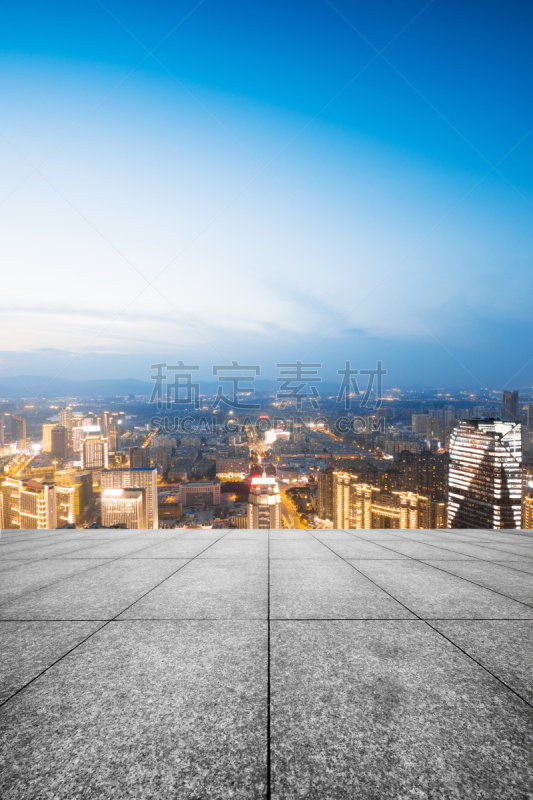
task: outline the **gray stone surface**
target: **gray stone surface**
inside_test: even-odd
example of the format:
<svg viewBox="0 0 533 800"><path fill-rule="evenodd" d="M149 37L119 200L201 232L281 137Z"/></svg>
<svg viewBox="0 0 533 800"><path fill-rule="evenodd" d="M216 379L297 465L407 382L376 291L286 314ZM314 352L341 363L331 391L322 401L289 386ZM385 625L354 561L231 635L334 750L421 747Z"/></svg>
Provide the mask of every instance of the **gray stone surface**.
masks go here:
<svg viewBox="0 0 533 800"><path fill-rule="evenodd" d="M516 619L533 618L533 609L448 573L416 561L378 561L363 560L350 562L379 586L416 614L422 617L433 618L495 618Z"/></svg>
<svg viewBox="0 0 533 800"><path fill-rule="evenodd" d="M270 570L270 614L273 619L281 618L324 619L411 618L412 614L344 561L339 558L335 560L321 561L317 559L297 560L272 560Z"/></svg>
<svg viewBox="0 0 533 800"><path fill-rule="evenodd" d="M143 561L121 560L108 563L45 588L32 592L0 606L0 619L16 619L20 620L37 619L81 620L88 619L109 619L121 612L187 562L176 560L149 560Z"/></svg>
<svg viewBox="0 0 533 800"><path fill-rule="evenodd" d="M105 623L101 622L28 621L22 622L0 622L0 703L2 703L43 672Z"/></svg>
<svg viewBox="0 0 533 800"><path fill-rule="evenodd" d="M533 706L533 622L524 620L469 620L465 621L447 620L437 620L430 623L474 659L509 686Z"/></svg>
<svg viewBox="0 0 533 800"><path fill-rule="evenodd" d="M106 563L106 559L71 559L67 560L49 559L27 563L23 562L13 562L18 566L4 573L0 579L0 605L10 600L49 585L63 580L75 574L80 573L93 569L101 564Z"/></svg>
<svg viewBox="0 0 533 800"><path fill-rule="evenodd" d="M2 659L0 671L4 760L0 788L9 800L177 799L186 800L257 798L336 800L533 800L532 607L525 604L533 582L533 559L523 556L533 538L491 531L287 531L201 530L120 531L10 532L1 542L9 556L1 562L0 584L9 598L0 608Z"/></svg>
<svg viewBox="0 0 533 800"><path fill-rule="evenodd" d="M462 578L469 580L486 588L493 590L513 599L533 606L533 578L529 574L512 569L505 565L510 562L499 563L471 560L467 562L463 561L438 561L426 560L426 564L433 564L444 570Z"/></svg>
<svg viewBox="0 0 533 800"><path fill-rule="evenodd" d="M272 797L278 800L336 798L403 798L480 798L506 800L531 797L533 786L533 716L532 709L421 621L272 622L271 639L271 725Z"/></svg>
<svg viewBox="0 0 533 800"><path fill-rule="evenodd" d="M266 559L249 560L218 559L196 559L190 562L181 570L128 609L121 617L130 619L266 619L268 611L268 564Z"/></svg>
<svg viewBox="0 0 533 800"><path fill-rule="evenodd" d="M196 800L200 798L261 798L266 794L267 628L266 622L116 622L106 626L6 705L2 720L4 768L0 786L5 799L48 797L66 800L74 798L140 798Z"/></svg>

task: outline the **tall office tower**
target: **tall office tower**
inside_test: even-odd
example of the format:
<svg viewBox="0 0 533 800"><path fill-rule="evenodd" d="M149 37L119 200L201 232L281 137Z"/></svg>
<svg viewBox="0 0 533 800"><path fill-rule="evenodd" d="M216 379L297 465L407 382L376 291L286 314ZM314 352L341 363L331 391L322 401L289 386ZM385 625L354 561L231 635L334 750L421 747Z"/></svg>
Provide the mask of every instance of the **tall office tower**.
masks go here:
<svg viewBox="0 0 533 800"><path fill-rule="evenodd" d="M51 436L52 430L56 427L56 423L45 423L42 427L42 451L47 453L51 452L52 447Z"/></svg>
<svg viewBox="0 0 533 800"><path fill-rule="evenodd" d="M281 499L278 486L275 478L263 476L252 478L248 500L248 529L281 529Z"/></svg>
<svg viewBox="0 0 533 800"><path fill-rule="evenodd" d="M77 427L73 427L71 434L72 440L72 447L74 452L77 453L81 452L82 443L84 436L84 432L82 427L75 426Z"/></svg>
<svg viewBox="0 0 533 800"><path fill-rule="evenodd" d="M150 453L148 448L138 447L130 447L129 452L130 468L133 469L150 468Z"/></svg>
<svg viewBox="0 0 533 800"><path fill-rule="evenodd" d="M412 414L412 432L415 434L422 434L426 435L427 433L428 414Z"/></svg>
<svg viewBox="0 0 533 800"><path fill-rule="evenodd" d="M16 416L11 416L11 422L12 434L14 441L25 445L26 437L26 419L22 417Z"/></svg>
<svg viewBox="0 0 533 800"><path fill-rule="evenodd" d="M170 448L166 447L157 447L156 462L161 465L162 469L163 475L167 475L169 467L170 457Z"/></svg>
<svg viewBox="0 0 533 800"><path fill-rule="evenodd" d="M83 470L91 470L108 469L109 463L108 440L97 434L88 434L82 442L81 455L81 465Z"/></svg>
<svg viewBox="0 0 533 800"><path fill-rule="evenodd" d="M146 490L141 488L124 488L122 489L103 489L101 501L102 526L109 527L124 523L127 529L147 529L145 502Z"/></svg>
<svg viewBox="0 0 533 800"><path fill-rule="evenodd" d="M76 490L76 513L77 517L84 512L93 500L93 477L91 472L79 472L74 475L74 486Z"/></svg>
<svg viewBox="0 0 533 800"><path fill-rule="evenodd" d="M333 468L328 468L318 473L318 506L317 510L319 519L333 521Z"/></svg>
<svg viewBox="0 0 533 800"><path fill-rule="evenodd" d="M60 425L53 427L51 434L51 454L52 458L63 459L67 458L68 448L68 432L67 428Z"/></svg>
<svg viewBox="0 0 533 800"><path fill-rule="evenodd" d="M358 480L353 474L341 471L334 471L333 476L333 490L332 494L333 516L333 528L340 529L353 527L352 523L351 506L351 485Z"/></svg>
<svg viewBox="0 0 533 800"><path fill-rule="evenodd" d="M5 442L4 421L4 417L2 416L4 415L0 416L0 446L3 446Z"/></svg>
<svg viewBox="0 0 533 800"><path fill-rule="evenodd" d="M57 527L62 527L65 525L75 524L77 520L76 515L76 509L79 504L76 497L77 491L74 486L70 486L56 485L56 505Z"/></svg>
<svg viewBox="0 0 533 800"><path fill-rule="evenodd" d="M20 516L20 529L53 529L57 528L56 487L52 481L43 481L27 480L21 482L19 506Z"/></svg>
<svg viewBox="0 0 533 800"><path fill-rule="evenodd" d="M428 417L427 422L427 438L437 440L443 448L444 447L446 436L446 424L443 418Z"/></svg>
<svg viewBox="0 0 533 800"><path fill-rule="evenodd" d="M512 391L504 391L502 401L502 416L504 420L511 420L515 421L518 420L518 390Z"/></svg>
<svg viewBox="0 0 533 800"><path fill-rule="evenodd" d="M450 449L448 504L448 528L495 529L520 529L522 456L521 447L521 423L492 418L462 421L452 434Z"/></svg>
<svg viewBox="0 0 533 800"><path fill-rule="evenodd" d="M533 403L529 403L527 407L526 414L527 421L527 425L529 428L533 428Z"/></svg>
<svg viewBox="0 0 533 800"><path fill-rule="evenodd" d="M72 409L69 407L61 407L58 412L58 419L59 425L65 427L69 432L72 427Z"/></svg>
<svg viewBox="0 0 533 800"><path fill-rule="evenodd" d="M523 457L522 472L522 488L521 492L522 502L522 528L528 530L533 529L533 456L528 455Z"/></svg>
<svg viewBox="0 0 533 800"><path fill-rule="evenodd" d="M102 492L108 489L114 489L133 488L146 490L146 527L149 529L158 529L158 523L157 470L148 468L150 469L120 469L106 470L102 471L100 480Z"/></svg>

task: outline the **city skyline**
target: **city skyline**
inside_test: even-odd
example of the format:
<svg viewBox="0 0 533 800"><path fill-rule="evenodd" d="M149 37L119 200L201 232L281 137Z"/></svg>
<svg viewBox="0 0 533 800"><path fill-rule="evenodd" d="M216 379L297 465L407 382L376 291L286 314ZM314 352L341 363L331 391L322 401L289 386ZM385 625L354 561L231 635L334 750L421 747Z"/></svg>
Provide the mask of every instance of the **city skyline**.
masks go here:
<svg viewBox="0 0 533 800"><path fill-rule="evenodd" d="M520 2L507 9L496 3L378 3L242 4L199 3L157 4L149 9L96 2L73 8L60 3L51 10L34 3L6 12L6 69L12 85L5 95L6 121L0 144L5 173L0 212L4 225L3 326L0 377L31 375L71 379L130 378L148 381L150 365L159 361L207 364L235 360L266 365L299 359L327 364L330 379L348 357L362 369L382 360L394 385L513 388L533 383L531 252L531 117L520 99L530 91L528 39L532 7Z"/></svg>

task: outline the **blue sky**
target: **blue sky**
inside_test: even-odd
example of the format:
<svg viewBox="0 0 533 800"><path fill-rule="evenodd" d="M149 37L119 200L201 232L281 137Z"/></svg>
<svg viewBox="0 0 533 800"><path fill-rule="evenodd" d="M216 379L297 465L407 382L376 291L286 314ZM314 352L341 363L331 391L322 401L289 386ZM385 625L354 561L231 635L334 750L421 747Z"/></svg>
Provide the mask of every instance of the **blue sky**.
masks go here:
<svg viewBox="0 0 533 800"><path fill-rule="evenodd" d="M471 387L533 384L533 190L532 52L533 6L525 2L352 2L306 1L104 2L82 0L78 3L19 3L5 9L2 39L4 85L0 128L2 257L0 371L5 375L42 374L76 378L129 377L148 379L151 363L181 359L204 367L233 360L261 364L266 377L276 376L275 363L305 358L324 363L323 377L332 377L347 358L363 369L382 359L393 383Z"/></svg>

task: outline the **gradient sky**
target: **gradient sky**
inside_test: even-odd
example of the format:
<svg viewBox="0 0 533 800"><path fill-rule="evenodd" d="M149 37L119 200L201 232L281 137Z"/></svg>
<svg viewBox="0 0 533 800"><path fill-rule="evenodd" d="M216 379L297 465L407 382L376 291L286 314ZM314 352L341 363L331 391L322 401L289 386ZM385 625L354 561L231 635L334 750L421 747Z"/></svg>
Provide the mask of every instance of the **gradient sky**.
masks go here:
<svg viewBox="0 0 533 800"><path fill-rule="evenodd" d="M323 377L332 377L348 358L356 368L370 368L381 358L393 384L476 388L533 385L533 218L532 3L485 0L375 0L366 3L353 0L217 0L164 2L60 0L4 5L2 29L3 93L0 129L2 250L0 376L34 374L77 378L132 377L149 380L151 363L181 359L205 369L232 359L262 365L264 377L276 376L275 363L300 359L324 363Z"/></svg>

